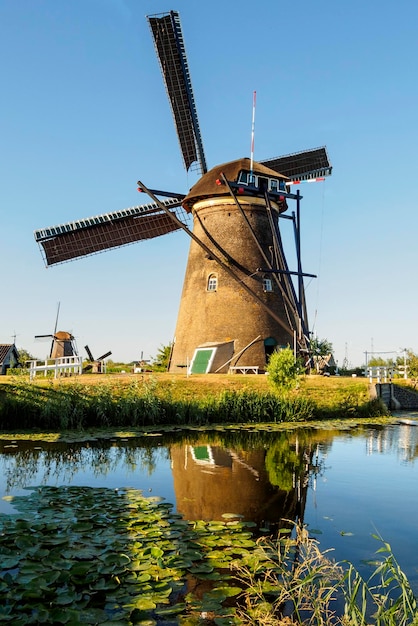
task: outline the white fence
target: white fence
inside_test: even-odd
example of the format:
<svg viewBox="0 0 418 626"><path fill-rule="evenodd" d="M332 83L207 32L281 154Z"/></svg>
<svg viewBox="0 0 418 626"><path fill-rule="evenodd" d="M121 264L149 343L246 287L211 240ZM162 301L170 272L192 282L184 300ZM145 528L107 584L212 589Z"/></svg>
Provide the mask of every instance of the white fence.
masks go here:
<svg viewBox="0 0 418 626"><path fill-rule="evenodd" d="M399 365L395 368L391 368L386 366L371 366L367 368L366 373L371 383L375 379L377 383L386 382L392 382L392 379L401 377L407 380L407 370L408 366Z"/></svg>
<svg viewBox="0 0 418 626"><path fill-rule="evenodd" d="M54 378L58 378L58 376L70 374L82 374L82 356L73 356L71 357L62 357L55 359L45 359L44 361L34 360L29 361L30 380L32 381L35 377L37 373L43 373L45 377L49 371L54 372Z"/></svg>

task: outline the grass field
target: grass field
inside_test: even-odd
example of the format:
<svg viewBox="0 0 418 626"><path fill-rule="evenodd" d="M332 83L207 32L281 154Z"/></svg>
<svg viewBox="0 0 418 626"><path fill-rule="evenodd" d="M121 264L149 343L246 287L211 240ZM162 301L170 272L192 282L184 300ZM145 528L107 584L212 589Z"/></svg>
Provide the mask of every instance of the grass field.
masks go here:
<svg viewBox="0 0 418 626"><path fill-rule="evenodd" d="M8 395L13 385L28 385L33 396L60 389L64 393L66 388L71 394L71 389L82 386L86 392L90 386L95 388L91 395L96 393L99 387L120 394L126 389L136 386L137 389L152 391L153 396L175 402L205 402L218 396L223 392L254 393L262 396L274 391L269 383L268 376L262 375L222 374L192 375L149 372L138 374L104 374L100 375L88 374L80 376L63 377L55 379L38 375L31 384L26 377L0 376L0 400ZM301 376L298 388L289 393L289 399L305 398L324 410L332 408L366 403L374 396L374 386L365 378L339 377L326 377L315 375Z"/></svg>

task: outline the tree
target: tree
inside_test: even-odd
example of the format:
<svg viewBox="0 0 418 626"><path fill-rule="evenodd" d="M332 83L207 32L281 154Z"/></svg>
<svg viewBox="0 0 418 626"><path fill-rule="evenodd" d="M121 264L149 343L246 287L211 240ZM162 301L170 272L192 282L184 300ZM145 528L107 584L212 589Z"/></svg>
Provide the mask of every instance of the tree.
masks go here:
<svg viewBox="0 0 418 626"><path fill-rule="evenodd" d="M311 339L310 344L310 352L312 364L315 368L318 374L320 372L322 360L324 359L320 357L325 357L333 352L333 346L331 342L326 339L320 339L317 337Z"/></svg>
<svg viewBox="0 0 418 626"><path fill-rule="evenodd" d="M300 363L296 361L292 350L288 347L279 351L273 352L270 357L268 364L266 368L269 377L268 379L271 386L272 386L278 391L284 394L296 387L299 379L300 367Z"/></svg>
<svg viewBox="0 0 418 626"><path fill-rule="evenodd" d="M166 345L161 345L158 350L156 357L153 359L152 364L154 371L166 371L169 366L170 359L173 343L171 342Z"/></svg>
<svg viewBox="0 0 418 626"><path fill-rule="evenodd" d="M310 350L313 356L325 356L333 352L333 344L329 340L325 339L320 339L317 337L311 339L310 344Z"/></svg>
<svg viewBox="0 0 418 626"><path fill-rule="evenodd" d="M389 359L386 360L381 357L371 357L368 361L367 365L370 367L388 367L392 365L392 361L393 360Z"/></svg>
<svg viewBox="0 0 418 626"><path fill-rule="evenodd" d="M22 367L26 367L26 362L30 360L34 360L38 357L34 357L30 352L23 348L16 348L18 352L19 356L19 362Z"/></svg>
<svg viewBox="0 0 418 626"><path fill-rule="evenodd" d="M406 360L405 358L407 369L407 375L409 379L410 379L412 383L414 388L416 388L418 381L418 355L411 350L407 350L406 353ZM402 366L404 363L402 358L402 360Z"/></svg>

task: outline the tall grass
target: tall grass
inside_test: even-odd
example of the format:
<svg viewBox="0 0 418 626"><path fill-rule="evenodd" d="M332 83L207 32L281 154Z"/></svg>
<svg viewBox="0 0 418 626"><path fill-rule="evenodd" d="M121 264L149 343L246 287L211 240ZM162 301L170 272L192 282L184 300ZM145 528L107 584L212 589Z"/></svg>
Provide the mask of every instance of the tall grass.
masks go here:
<svg viewBox="0 0 418 626"><path fill-rule="evenodd" d="M373 535L384 544L376 553L384 554L384 558L377 566L368 579L364 580L352 565L347 562L348 570L345 576L344 596L345 600L345 611L344 616L349 626L362 626L369 623L367 618L371 614L376 626L399 626L418 625L417 601L414 595L409 582L392 552L389 544L385 542L379 536Z"/></svg>
<svg viewBox="0 0 418 626"><path fill-rule="evenodd" d="M52 380L44 386L36 385L16 379L13 383L3 387L0 396L0 429L30 429L36 427L46 429L78 429L107 426L148 426L169 424L186 425L200 425L216 423L235 423L292 422L307 421L324 417L349 417L384 414L383 406L376 402L363 402L358 397L350 396L343 406L336 406L332 415L331 409L325 413L303 393L283 396L267 390L243 389L223 390L195 396L178 392L175 383L166 380L167 385L158 384L156 379L152 377L143 380L133 379L127 384L123 382L103 383L92 385L76 382L54 384Z"/></svg>
<svg viewBox="0 0 418 626"><path fill-rule="evenodd" d="M328 553L320 551L318 542L310 537L305 527L295 524L296 532L295 538L283 537L274 542L262 538L252 557L252 562L237 568L235 573L243 588L238 616L242 626L256 625L275 626L296 625L317 626L416 626L418 622L417 603L408 581L391 551L389 544L383 542L378 552L385 555L368 579L364 580L352 564L345 562L339 564L330 559Z"/></svg>

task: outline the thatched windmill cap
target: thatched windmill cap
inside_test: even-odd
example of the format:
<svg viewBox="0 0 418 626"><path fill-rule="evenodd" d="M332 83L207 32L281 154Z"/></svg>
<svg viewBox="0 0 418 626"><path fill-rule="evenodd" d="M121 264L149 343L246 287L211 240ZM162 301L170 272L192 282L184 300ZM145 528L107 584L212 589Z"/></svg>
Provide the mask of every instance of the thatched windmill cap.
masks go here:
<svg viewBox="0 0 418 626"><path fill-rule="evenodd" d="M55 339L56 339L60 341L70 340L74 339L73 335L71 333L64 331L59 331L54 334Z"/></svg>
<svg viewBox="0 0 418 626"><path fill-rule="evenodd" d="M218 165L213 168L209 171L192 187L187 195L184 199L182 205L187 211L191 211L194 203L202 199L228 195L228 191L224 187L218 183L221 173L223 173L228 181L238 182L238 177L241 171L251 172L251 162L249 158L243 158L238 160ZM252 173L279 180L289 180L286 176L282 175L271 169L257 162L253 162Z"/></svg>

